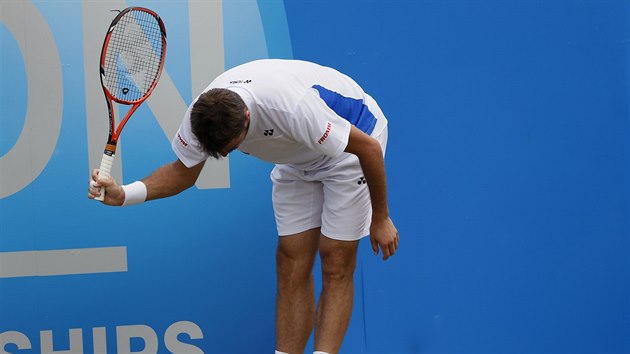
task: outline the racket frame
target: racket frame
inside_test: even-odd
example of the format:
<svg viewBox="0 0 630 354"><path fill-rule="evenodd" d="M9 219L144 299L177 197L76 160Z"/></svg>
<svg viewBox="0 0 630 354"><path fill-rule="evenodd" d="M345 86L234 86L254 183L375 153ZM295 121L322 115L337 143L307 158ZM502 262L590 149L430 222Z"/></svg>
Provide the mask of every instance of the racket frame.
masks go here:
<svg viewBox="0 0 630 354"><path fill-rule="evenodd" d="M109 118L109 131L107 140L99 169L99 178L109 178L113 163L119 138L122 131L127 122L133 114L140 106L151 94L159 81L164 65L167 44L166 39L166 31L162 20L157 13L149 9L142 7L128 7L121 11L112 21L109 27L102 46L99 70L101 83L106 100ZM119 97L114 96L107 88L104 81L105 71L105 62L108 46L114 29L122 17L130 11L140 11L148 13L155 18L160 27L162 45L160 63L156 77L144 95L136 100L125 100ZM114 102L126 105L132 105L117 126L115 120ZM105 195L105 190L100 187L100 195L94 198L103 202Z"/></svg>

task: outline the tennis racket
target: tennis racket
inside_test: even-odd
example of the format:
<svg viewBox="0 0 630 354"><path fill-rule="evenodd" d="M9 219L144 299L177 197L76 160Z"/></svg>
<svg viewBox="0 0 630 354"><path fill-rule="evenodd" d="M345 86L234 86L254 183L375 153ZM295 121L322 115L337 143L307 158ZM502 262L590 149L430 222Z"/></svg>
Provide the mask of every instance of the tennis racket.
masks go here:
<svg viewBox="0 0 630 354"><path fill-rule="evenodd" d="M109 177L113 163L117 144L123 128L132 115L137 109L151 94L157 83L163 68L167 46L165 27L159 16L154 12L148 9L140 7L130 7L123 10L114 18L108 30L103 44L100 61L100 79L105 96L109 113L109 133L99 170L99 177ZM125 105L131 105L123 119L116 125L113 102ZM100 196L94 199L103 201L106 192L102 189Z"/></svg>

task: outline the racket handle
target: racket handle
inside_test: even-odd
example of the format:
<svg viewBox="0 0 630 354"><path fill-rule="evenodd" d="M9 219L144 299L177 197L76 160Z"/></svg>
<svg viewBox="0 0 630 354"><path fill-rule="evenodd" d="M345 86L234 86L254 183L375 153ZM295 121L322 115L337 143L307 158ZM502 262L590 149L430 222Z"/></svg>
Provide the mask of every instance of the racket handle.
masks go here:
<svg viewBox="0 0 630 354"><path fill-rule="evenodd" d="M99 178L109 178L114 159L114 154L104 153L101 162L99 169ZM96 200L103 201L105 196L105 191L101 186L100 190L101 194L97 197L95 197Z"/></svg>

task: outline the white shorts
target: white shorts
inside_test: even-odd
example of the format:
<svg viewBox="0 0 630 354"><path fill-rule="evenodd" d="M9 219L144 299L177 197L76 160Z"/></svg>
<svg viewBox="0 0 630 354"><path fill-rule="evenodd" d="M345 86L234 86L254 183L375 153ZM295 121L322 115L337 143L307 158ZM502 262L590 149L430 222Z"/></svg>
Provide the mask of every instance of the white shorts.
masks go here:
<svg viewBox="0 0 630 354"><path fill-rule="evenodd" d="M348 155L332 167L314 171L301 171L286 165L276 165L271 174L273 185L272 197L278 234L282 236L292 235L315 228L320 227L322 234L332 239L350 241L357 240L369 234L372 212L370 196L364 176L357 157L351 154L345 154ZM375 138L380 142L384 155L387 143L387 127Z"/></svg>

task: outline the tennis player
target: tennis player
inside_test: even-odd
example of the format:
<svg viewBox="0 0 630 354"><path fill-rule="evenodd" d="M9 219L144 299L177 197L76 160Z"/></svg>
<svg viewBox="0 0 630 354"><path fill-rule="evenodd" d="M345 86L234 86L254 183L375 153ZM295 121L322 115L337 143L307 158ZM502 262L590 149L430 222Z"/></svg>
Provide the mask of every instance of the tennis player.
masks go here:
<svg viewBox="0 0 630 354"><path fill-rule="evenodd" d="M265 59L247 63L229 70L216 78L190 106L171 145L178 159L159 168L143 180L120 186L112 178L98 179L98 170L93 170L91 178L98 183L89 189L88 198L95 198L99 193L97 188L102 185L106 191L104 203L108 205L130 205L174 195L194 185L207 158L223 158L235 149L275 164L271 177L273 184L272 198L278 233L277 264L276 353L302 354L314 327L314 353L338 353L351 317L353 297L353 280L359 240L369 234L374 254L381 252L385 260L394 255L398 247L399 235L389 215L387 198L384 156L387 141L387 120L376 102L351 78L333 69L305 61ZM322 273L322 290L316 307L313 279L313 265L318 251L321 259Z"/></svg>

